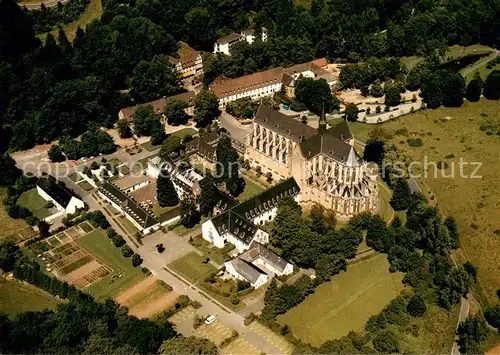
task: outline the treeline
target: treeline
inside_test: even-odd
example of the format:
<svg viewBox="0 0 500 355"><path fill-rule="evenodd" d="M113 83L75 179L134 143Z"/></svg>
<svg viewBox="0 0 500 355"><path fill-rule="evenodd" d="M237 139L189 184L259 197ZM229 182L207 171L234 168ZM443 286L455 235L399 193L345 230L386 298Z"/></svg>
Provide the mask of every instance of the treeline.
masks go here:
<svg viewBox="0 0 500 355"><path fill-rule="evenodd" d="M33 28L36 34L52 31L55 27L59 25L67 24L78 19L83 13L89 4L91 0L71 0L63 4L59 1L55 7L47 8L43 2L39 10L32 10L30 11L26 10L28 16L33 22Z"/></svg>

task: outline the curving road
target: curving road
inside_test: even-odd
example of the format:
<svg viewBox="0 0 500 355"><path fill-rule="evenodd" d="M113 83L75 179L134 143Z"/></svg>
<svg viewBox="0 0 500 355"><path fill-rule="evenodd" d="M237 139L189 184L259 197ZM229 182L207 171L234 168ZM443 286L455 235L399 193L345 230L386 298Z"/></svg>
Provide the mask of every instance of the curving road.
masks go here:
<svg viewBox="0 0 500 355"><path fill-rule="evenodd" d="M44 0L46 1L36 2L20 2L17 4L21 7L25 7L29 10L36 10L41 8L42 2L47 8L57 6L58 2L65 3L70 0Z"/></svg>

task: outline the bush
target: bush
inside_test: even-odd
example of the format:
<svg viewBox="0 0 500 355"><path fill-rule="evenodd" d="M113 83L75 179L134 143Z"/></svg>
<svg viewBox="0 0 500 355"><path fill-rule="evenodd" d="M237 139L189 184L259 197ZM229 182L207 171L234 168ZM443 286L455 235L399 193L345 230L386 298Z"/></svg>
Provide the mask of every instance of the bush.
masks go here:
<svg viewBox="0 0 500 355"><path fill-rule="evenodd" d="M132 266L135 267L136 267L142 264L143 263L143 259L141 258L139 254L133 254L131 259L132 261Z"/></svg>
<svg viewBox="0 0 500 355"><path fill-rule="evenodd" d="M236 305L240 303L240 301L239 297L233 294L232 296L231 294L230 301L233 305Z"/></svg>
<svg viewBox="0 0 500 355"><path fill-rule="evenodd" d="M126 244L126 243L122 236L118 235L117 235L112 238L112 240L113 244L117 247L119 248Z"/></svg>
<svg viewBox="0 0 500 355"><path fill-rule="evenodd" d="M387 320L384 315L380 314L378 314L370 317L364 329L368 332L375 333L387 327L388 323Z"/></svg>
<svg viewBox="0 0 500 355"><path fill-rule="evenodd" d="M412 147L420 147L424 145L424 144L421 138L408 138L407 141L408 145Z"/></svg>
<svg viewBox="0 0 500 355"><path fill-rule="evenodd" d="M141 270L144 274L149 275L151 275L151 271L147 268L146 267L142 267Z"/></svg>
<svg viewBox="0 0 500 355"><path fill-rule="evenodd" d="M399 352L399 340L397 334L391 330L384 330L379 332L373 340L373 345L376 350L380 352L387 353L392 353Z"/></svg>
<svg viewBox="0 0 500 355"><path fill-rule="evenodd" d="M250 313L247 317L246 316L243 322L244 325L246 326L253 322L253 321L257 319L257 317L254 313Z"/></svg>
<svg viewBox="0 0 500 355"><path fill-rule="evenodd" d="M53 208L54 206L53 202L52 201L48 201L44 206L44 208L49 209Z"/></svg>
<svg viewBox="0 0 500 355"><path fill-rule="evenodd" d="M381 107L379 106L377 106L375 110L375 111L377 114L381 113Z"/></svg>
<svg viewBox="0 0 500 355"><path fill-rule="evenodd" d="M289 106L290 110L297 112L305 111L307 109L306 105L301 102L297 101L293 101Z"/></svg>
<svg viewBox="0 0 500 355"><path fill-rule="evenodd" d="M251 286L250 282L246 281L238 280L236 281L237 287L237 291L240 291L245 290L251 287Z"/></svg>
<svg viewBox="0 0 500 355"><path fill-rule="evenodd" d="M112 228L109 228L107 231L107 236L109 239L113 239L114 237L118 235L116 231Z"/></svg>
<svg viewBox="0 0 500 355"><path fill-rule="evenodd" d="M415 295L415 296L411 298L406 308L407 311L411 316L416 317L422 317L425 313L427 308L424 299L419 295Z"/></svg>
<svg viewBox="0 0 500 355"><path fill-rule="evenodd" d="M485 313L485 318L486 320L491 326L500 330L500 305L496 305L496 306L488 308Z"/></svg>
<svg viewBox="0 0 500 355"><path fill-rule="evenodd" d="M134 253L132 249L127 245L126 244L122 246L121 251L122 255L127 258L131 257Z"/></svg>

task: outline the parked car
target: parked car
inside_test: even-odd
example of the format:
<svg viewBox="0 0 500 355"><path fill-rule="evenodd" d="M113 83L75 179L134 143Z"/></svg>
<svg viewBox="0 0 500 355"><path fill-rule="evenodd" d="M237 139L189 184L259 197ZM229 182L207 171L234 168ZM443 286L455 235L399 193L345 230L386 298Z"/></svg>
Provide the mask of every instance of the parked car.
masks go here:
<svg viewBox="0 0 500 355"><path fill-rule="evenodd" d="M211 315L209 316L205 319L204 323L208 325L216 321L217 317L215 315Z"/></svg>

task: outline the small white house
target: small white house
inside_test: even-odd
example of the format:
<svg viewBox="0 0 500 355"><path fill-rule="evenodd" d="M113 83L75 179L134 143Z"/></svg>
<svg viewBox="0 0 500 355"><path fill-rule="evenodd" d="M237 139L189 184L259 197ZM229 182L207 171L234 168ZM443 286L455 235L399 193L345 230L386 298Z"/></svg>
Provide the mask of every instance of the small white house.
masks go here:
<svg viewBox="0 0 500 355"><path fill-rule="evenodd" d="M77 209L81 209L85 207L83 200L78 197L62 183L55 180L55 178L49 175L44 175L39 178L37 185L37 192L44 200L52 202L58 211L68 214L75 213Z"/></svg>
<svg viewBox="0 0 500 355"><path fill-rule="evenodd" d="M255 29L247 29L238 34L239 33L233 33L223 37L219 38L214 45L213 53L223 53L230 56L230 49L233 44L241 41L245 41L251 44L256 40ZM262 27L261 34L261 40L264 42L268 39L267 28Z"/></svg>
<svg viewBox="0 0 500 355"><path fill-rule="evenodd" d="M266 282L275 275L277 276L293 274L293 265L288 262L258 242L253 242L250 248L240 255L225 263L226 272L233 277L239 280L245 280L251 283L253 287L257 288Z"/></svg>

